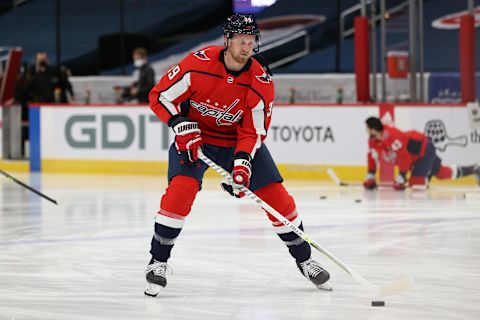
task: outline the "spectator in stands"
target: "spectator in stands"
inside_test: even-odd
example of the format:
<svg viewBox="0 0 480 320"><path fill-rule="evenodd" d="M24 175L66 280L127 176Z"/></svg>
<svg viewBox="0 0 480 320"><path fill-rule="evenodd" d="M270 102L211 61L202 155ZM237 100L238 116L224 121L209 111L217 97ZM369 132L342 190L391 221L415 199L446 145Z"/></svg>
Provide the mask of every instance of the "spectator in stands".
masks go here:
<svg viewBox="0 0 480 320"><path fill-rule="evenodd" d="M68 79L69 75L69 71L65 67L57 68L50 65L48 58L47 53L39 51L36 55L35 64L29 68L21 75L20 80L17 84L15 99L8 101L7 105L17 102L26 107L27 102L42 103L69 103L67 93L70 94L71 99L75 98L72 86Z"/></svg>
<svg viewBox="0 0 480 320"><path fill-rule="evenodd" d="M444 165L436 153L436 149L431 140L424 134L420 132L412 130L408 131L401 131L396 128L383 124L379 118L375 117L371 117L366 120L366 125L369 138L368 167L368 174L363 184L366 189L375 189L377 186L375 175L378 161L380 157L398 167L399 173L395 179L393 186L395 190L403 190L409 186L415 189L426 189L432 177L434 176L439 179L456 179L467 176L475 175L480 185L480 165L476 164L465 166ZM410 170L410 176L407 181L407 174Z"/></svg>
<svg viewBox="0 0 480 320"><path fill-rule="evenodd" d="M138 68L138 80L133 83L128 87L124 88L123 99L128 101L135 99L140 103L148 103L148 94L155 84L155 74L153 68L149 65L148 60L147 52L145 48L138 47L134 50L132 56L135 68Z"/></svg>
<svg viewBox="0 0 480 320"><path fill-rule="evenodd" d="M22 107L22 121L25 125L22 128L22 150L24 143L28 138L28 107L29 103L69 103L67 92L73 100L74 94L72 86L68 79L69 74L69 70L64 67L58 68L49 65L48 56L46 52L37 52L34 65L22 67L23 72L19 75L16 86L16 90L14 98L7 100L4 105L8 106L19 103Z"/></svg>

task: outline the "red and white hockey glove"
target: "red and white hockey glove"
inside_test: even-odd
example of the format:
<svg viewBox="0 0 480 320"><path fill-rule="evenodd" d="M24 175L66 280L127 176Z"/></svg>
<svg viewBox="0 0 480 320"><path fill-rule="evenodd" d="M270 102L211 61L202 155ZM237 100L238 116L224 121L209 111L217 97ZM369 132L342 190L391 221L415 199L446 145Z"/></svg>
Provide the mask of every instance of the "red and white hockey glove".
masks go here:
<svg viewBox="0 0 480 320"><path fill-rule="evenodd" d="M239 190L243 187L248 188L250 184L250 180L252 169L251 163L251 159L250 155L244 152L239 152L234 158L233 163L233 167L232 174L233 184L222 183L221 185L223 190L224 190L234 197L240 198L244 196L244 193Z"/></svg>
<svg viewBox="0 0 480 320"><path fill-rule="evenodd" d="M188 156L190 162L194 162L198 160L198 148L202 146L203 142L200 134L201 134L198 123L194 121L190 121L188 118L178 115L171 118L168 125L172 128L175 134L175 146L178 152L179 153L183 152L187 152Z"/></svg>
<svg viewBox="0 0 480 320"><path fill-rule="evenodd" d="M372 190L376 188L377 186L375 175L375 173L369 172L366 177L363 183L364 188L368 190Z"/></svg>
<svg viewBox="0 0 480 320"><path fill-rule="evenodd" d="M393 186L394 189L398 191L405 190L407 187L407 182L405 176L407 175L400 173L395 179Z"/></svg>

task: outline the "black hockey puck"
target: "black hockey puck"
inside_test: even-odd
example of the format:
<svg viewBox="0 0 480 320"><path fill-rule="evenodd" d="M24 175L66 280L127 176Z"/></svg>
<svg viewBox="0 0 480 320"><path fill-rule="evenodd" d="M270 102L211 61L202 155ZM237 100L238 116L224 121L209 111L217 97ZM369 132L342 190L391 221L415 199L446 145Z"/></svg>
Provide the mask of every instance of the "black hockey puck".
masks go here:
<svg viewBox="0 0 480 320"><path fill-rule="evenodd" d="M360 199L356 199L355 201L356 203L360 203L363 201Z"/></svg>
<svg viewBox="0 0 480 320"><path fill-rule="evenodd" d="M372 307L385 306L385 301L372 301L371 303Z"/></svg>
<svg viewBox="0 0 480 320"><path fill-rule="evenodd" d="M319 197L321 198L319 199L323 200L327 199L327 197L323 195Z"/></svg>

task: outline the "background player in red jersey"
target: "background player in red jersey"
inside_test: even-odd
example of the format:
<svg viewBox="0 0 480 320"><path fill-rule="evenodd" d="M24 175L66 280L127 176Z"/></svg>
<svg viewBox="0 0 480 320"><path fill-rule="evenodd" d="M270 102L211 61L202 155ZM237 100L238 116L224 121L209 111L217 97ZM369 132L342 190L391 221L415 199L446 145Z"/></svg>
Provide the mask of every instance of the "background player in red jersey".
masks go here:
<svg viewBox="0 0 480 320"><path fill-rule="evenodd" d="M403 132L393 127L383 125L380 119L375 117L371 117L366 120L366 125L369 136L368 169L368 174L363 184L366 189L373 189L377 187L375 175L378 160L381 156L385 161L393 163L398 167L399 173L393 185L395 190L403 190L408 186L415 188L424 189L428 187L430 179L434 176L440 179L454 179L475 174L480 183L480 165L462 166L449 166L443 165L431 140L424 134L414 130ZM410 177L407 184L407 173L411 171Z"/></svg>
<svg viewBox="0 0 480 320"><path fill-rule="evenodd" d="M232 173L233 185L222 184L224 190L237 197L241 197L240 187L246 186L303 231L302 221L297 212L295 203L282 184L283 180L267 148L262 142L266 136L272 113L274 94L274 83L259 63L251 57L253 51L258 51L260 32L253 15L235 14L229 18L223 27L225 46L211 46L190 54L166 73L149 94L150 107L159 118L170 126L175 134L175 140L169 151L168 187L161 200L160 208L155 220L155 227L150 250L152 258L146 269L147 288L145 294L155 296L167 283L166 271L170 253L188 215L197 193L201 188L202 181L207 165L198 160L197 149L201 147L205 155ZM306 242L272 216L268 215L278 236L283 240L302 274L320 289L330 289L326 283L330 276L311 256L311 248Z"/></svg>

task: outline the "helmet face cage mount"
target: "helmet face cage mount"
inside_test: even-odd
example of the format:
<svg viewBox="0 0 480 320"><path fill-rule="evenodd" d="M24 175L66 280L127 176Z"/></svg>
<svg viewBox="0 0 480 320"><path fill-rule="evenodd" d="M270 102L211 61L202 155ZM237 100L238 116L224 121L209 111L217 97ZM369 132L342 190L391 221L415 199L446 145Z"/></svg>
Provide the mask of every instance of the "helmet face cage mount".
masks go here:
<svg viewBox="0 0 480 320"><path fill-rule="evenodd" d="M223 26L223 30L224 34L227 38L232 38L234 33L244 34L251 35L255 35L257 43L259 42L260 38L260 30L257 24L253 15L251 14L238 14L238 13L229 17L226 22Z"/></svg>

